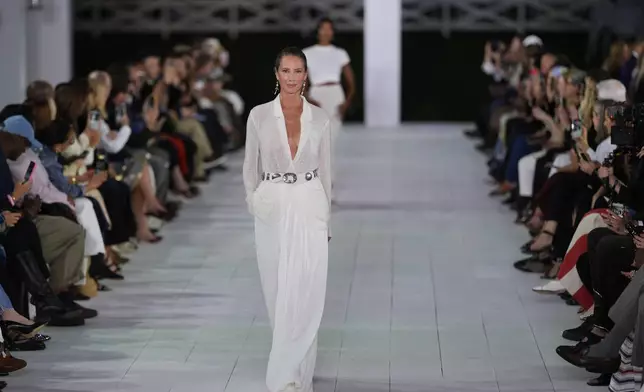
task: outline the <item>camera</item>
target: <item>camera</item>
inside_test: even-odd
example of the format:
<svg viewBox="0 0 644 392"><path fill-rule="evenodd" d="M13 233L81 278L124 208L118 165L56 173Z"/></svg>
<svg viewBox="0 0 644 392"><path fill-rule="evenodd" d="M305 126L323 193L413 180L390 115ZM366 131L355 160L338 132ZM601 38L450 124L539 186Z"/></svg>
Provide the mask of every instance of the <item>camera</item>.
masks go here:
<svg viewBox="0 0 644 392"><path fill-rule="evenodd" d="M629 105L627 104L616 104L607 107L607 113L614 123L611 129L611 143L617 146L616 152L621 153L637 153L644 145L644 104Z"/></svg>
<svg viewBox="0 0 644 392"><path fill-rule="evenodd" d="M621 218L625 218L627 210L626 206L620 203L612 202L611 202L609 207L613 214Z"/></svg>
<svg viewBox="0 0 644 392"><path fill-rule="evenodd" d="M644 222L636 220L632 220L625 223L625 227L629 235L634 237L640 235L644 232Z"/></svg>

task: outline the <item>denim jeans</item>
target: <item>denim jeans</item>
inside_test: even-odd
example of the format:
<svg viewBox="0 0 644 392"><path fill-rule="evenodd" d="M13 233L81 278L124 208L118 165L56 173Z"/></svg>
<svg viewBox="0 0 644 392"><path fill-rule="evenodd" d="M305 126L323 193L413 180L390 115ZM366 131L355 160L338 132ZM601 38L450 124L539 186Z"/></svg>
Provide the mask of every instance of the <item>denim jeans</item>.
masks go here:
<svg viewBox="0 0 644 392"><path fill-rule="evenodd" d="M7 310L13 309L14 307L10 299L4 290L4 289L0 284L0 312L3 312Z"/></svg>
<svg viewBox="0 0 644 392"><path fill-rule="evenodd" d="M527 136L522 134L515 137L513 143L507 162L505 177L506 181L514 184L518 183L518 164L520 159L538 150L538 146L529 145Z"/></svg>
<svg viewBox="0 0 644 392"><path fill-rule="evenodd" d="M0 286L0 312L14 308L8 296L1 285ZM6 254L4 249L0 244L0 264L4 265L6 262Z"/></svg>

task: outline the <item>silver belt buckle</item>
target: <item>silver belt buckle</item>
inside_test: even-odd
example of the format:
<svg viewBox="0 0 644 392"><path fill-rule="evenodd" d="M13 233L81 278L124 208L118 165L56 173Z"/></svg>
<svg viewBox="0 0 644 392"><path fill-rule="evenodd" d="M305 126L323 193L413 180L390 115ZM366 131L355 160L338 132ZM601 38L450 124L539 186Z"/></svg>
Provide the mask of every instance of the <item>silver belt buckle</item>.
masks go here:
<svg viewBox="0 0 644 392"><path fill-rule="evenodd" d="M283 175L283 179L284 183L288 184L292 184L296 182L297 182L297 175L294 173L286 173Z"/></svg>

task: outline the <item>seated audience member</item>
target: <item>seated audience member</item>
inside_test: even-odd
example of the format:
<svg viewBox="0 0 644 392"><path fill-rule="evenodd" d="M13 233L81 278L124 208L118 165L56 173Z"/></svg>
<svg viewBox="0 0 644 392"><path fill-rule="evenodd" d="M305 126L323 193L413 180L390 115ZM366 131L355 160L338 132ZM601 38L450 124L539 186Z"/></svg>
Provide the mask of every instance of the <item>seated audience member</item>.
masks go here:
<svg viewBox="0 0 644 392"><path fill-rule="evenodd" d="M0 374L12 373L25 367L27 362L13 357L9 351L36 351L45 349L48 342L57 338L41 333L48 326L81 326L98 315L97 311L78 304L112 289L100 283L105 279L123 279L123 271L141 242L157 243L162 239L160 233L180 212L181 202L200 196L199 183L208 182L217 169L225 169L223 163L227 153L243 145L244 102L235 91L223 89L229 78L223 72L229 53L215 39L195 47L179 47L167 57L149 54L125 67L112 64L105 71L97 70L53 87L47 80L29 81L22 103L9 104L0 111L0 328ZM200 105L204 90L208 95L206 109ZM0 390L7 384L0 381Z"/></svg>
<svg viewBox="0 0 644 392"><path fill-rule="evenodd" d="M80 226L64 218L38 215L41 200L25 197L31 185L31 181L14 183L6 160L15 160L28 148L29 142L22 137L0 130L0 206L1 210L20 211L24 216L4 236L5 240L3 244L8 259L7 268L13 274L20 276L35 305L40 318L49 320L49 325L60 326L82 325L86 316L92 316L91 311L83 308L73 302L69 292L73 285L85 277L82 270L84 254L84 232Z"/></svg>
<svg viewBox="0 0 644 392"><path fill-rule="evenodd" d="M641 160L644 155L644 140L639 135L644 122L643 107L626 103L628 97L633 97L644 70L631 60L641 55L644 45L629 46L627 57L623 58L625 44L616 42L603 70L582 71L561 54L553 55L539 42L540 49L523 58L509 55L512 44L488 44L483 70L494 78L491 101L475 132L466 132L469 137L485 137L485 145L496 146L490 157L490 173L496 186L491 195L509 195L503 203L517 211L517 224L525 225L533 239L520 247L529 257L514 264L521 271L542 273L544 278L556 278L533 289L540 294L557 294L570 305L577 305L583 321L580 326L563 332L563 338L577 342L576 346L560 346L555 350L562 358L599 376L590 380L588 385L605 385L612 391L639 391L642 386L643 355L638 321L640 313L637 303L642 286L641 268L644 263L644 235L641 229L644 218L644 178ZM525 118L531 117L544 125L527 138L530 147L538 147L532 153L523 145ZM508 104L515 103L517 96L528 100L532 107L527 116L519 105L508 111ZM511 70L521 68L520 84L511 83ZM536 98L540 85L545 92L544 104L533 105ZM625 80L628 73L632 84L609 78L616 75ZM510 59L520 62L511 68Z"/></svg>

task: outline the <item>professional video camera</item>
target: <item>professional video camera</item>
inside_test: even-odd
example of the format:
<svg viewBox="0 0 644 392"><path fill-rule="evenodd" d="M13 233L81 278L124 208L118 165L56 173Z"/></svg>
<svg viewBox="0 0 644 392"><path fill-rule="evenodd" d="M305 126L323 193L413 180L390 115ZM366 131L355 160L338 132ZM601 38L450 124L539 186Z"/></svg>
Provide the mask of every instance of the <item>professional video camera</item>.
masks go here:
<svg viewBox="0 0 644 392"><path fill-rule="evenodd" d="M635 212L622 204L618 203L613 203L611 206L612 213L621 218L625 220L625 227L627 234L633 237L640 235L644 232L644 222L640 220L634 219Z"/></svg>
<svg viewBox="0 0 644 392"><path fill-rule="evenodd" d="M627 220L625 224L625 227L627 231L630 236L634 237L643 233L644 233L644 222L637 220Z"/></svg>
<svg viewBox="0 0 644 392"><path fill-rule="evenodd" d="M644 104L629 105L620 103L607 107L607 114L615 124L611 128L611 143L617 146L614 155L631 154L639 152L644 146Z"/></svg>

